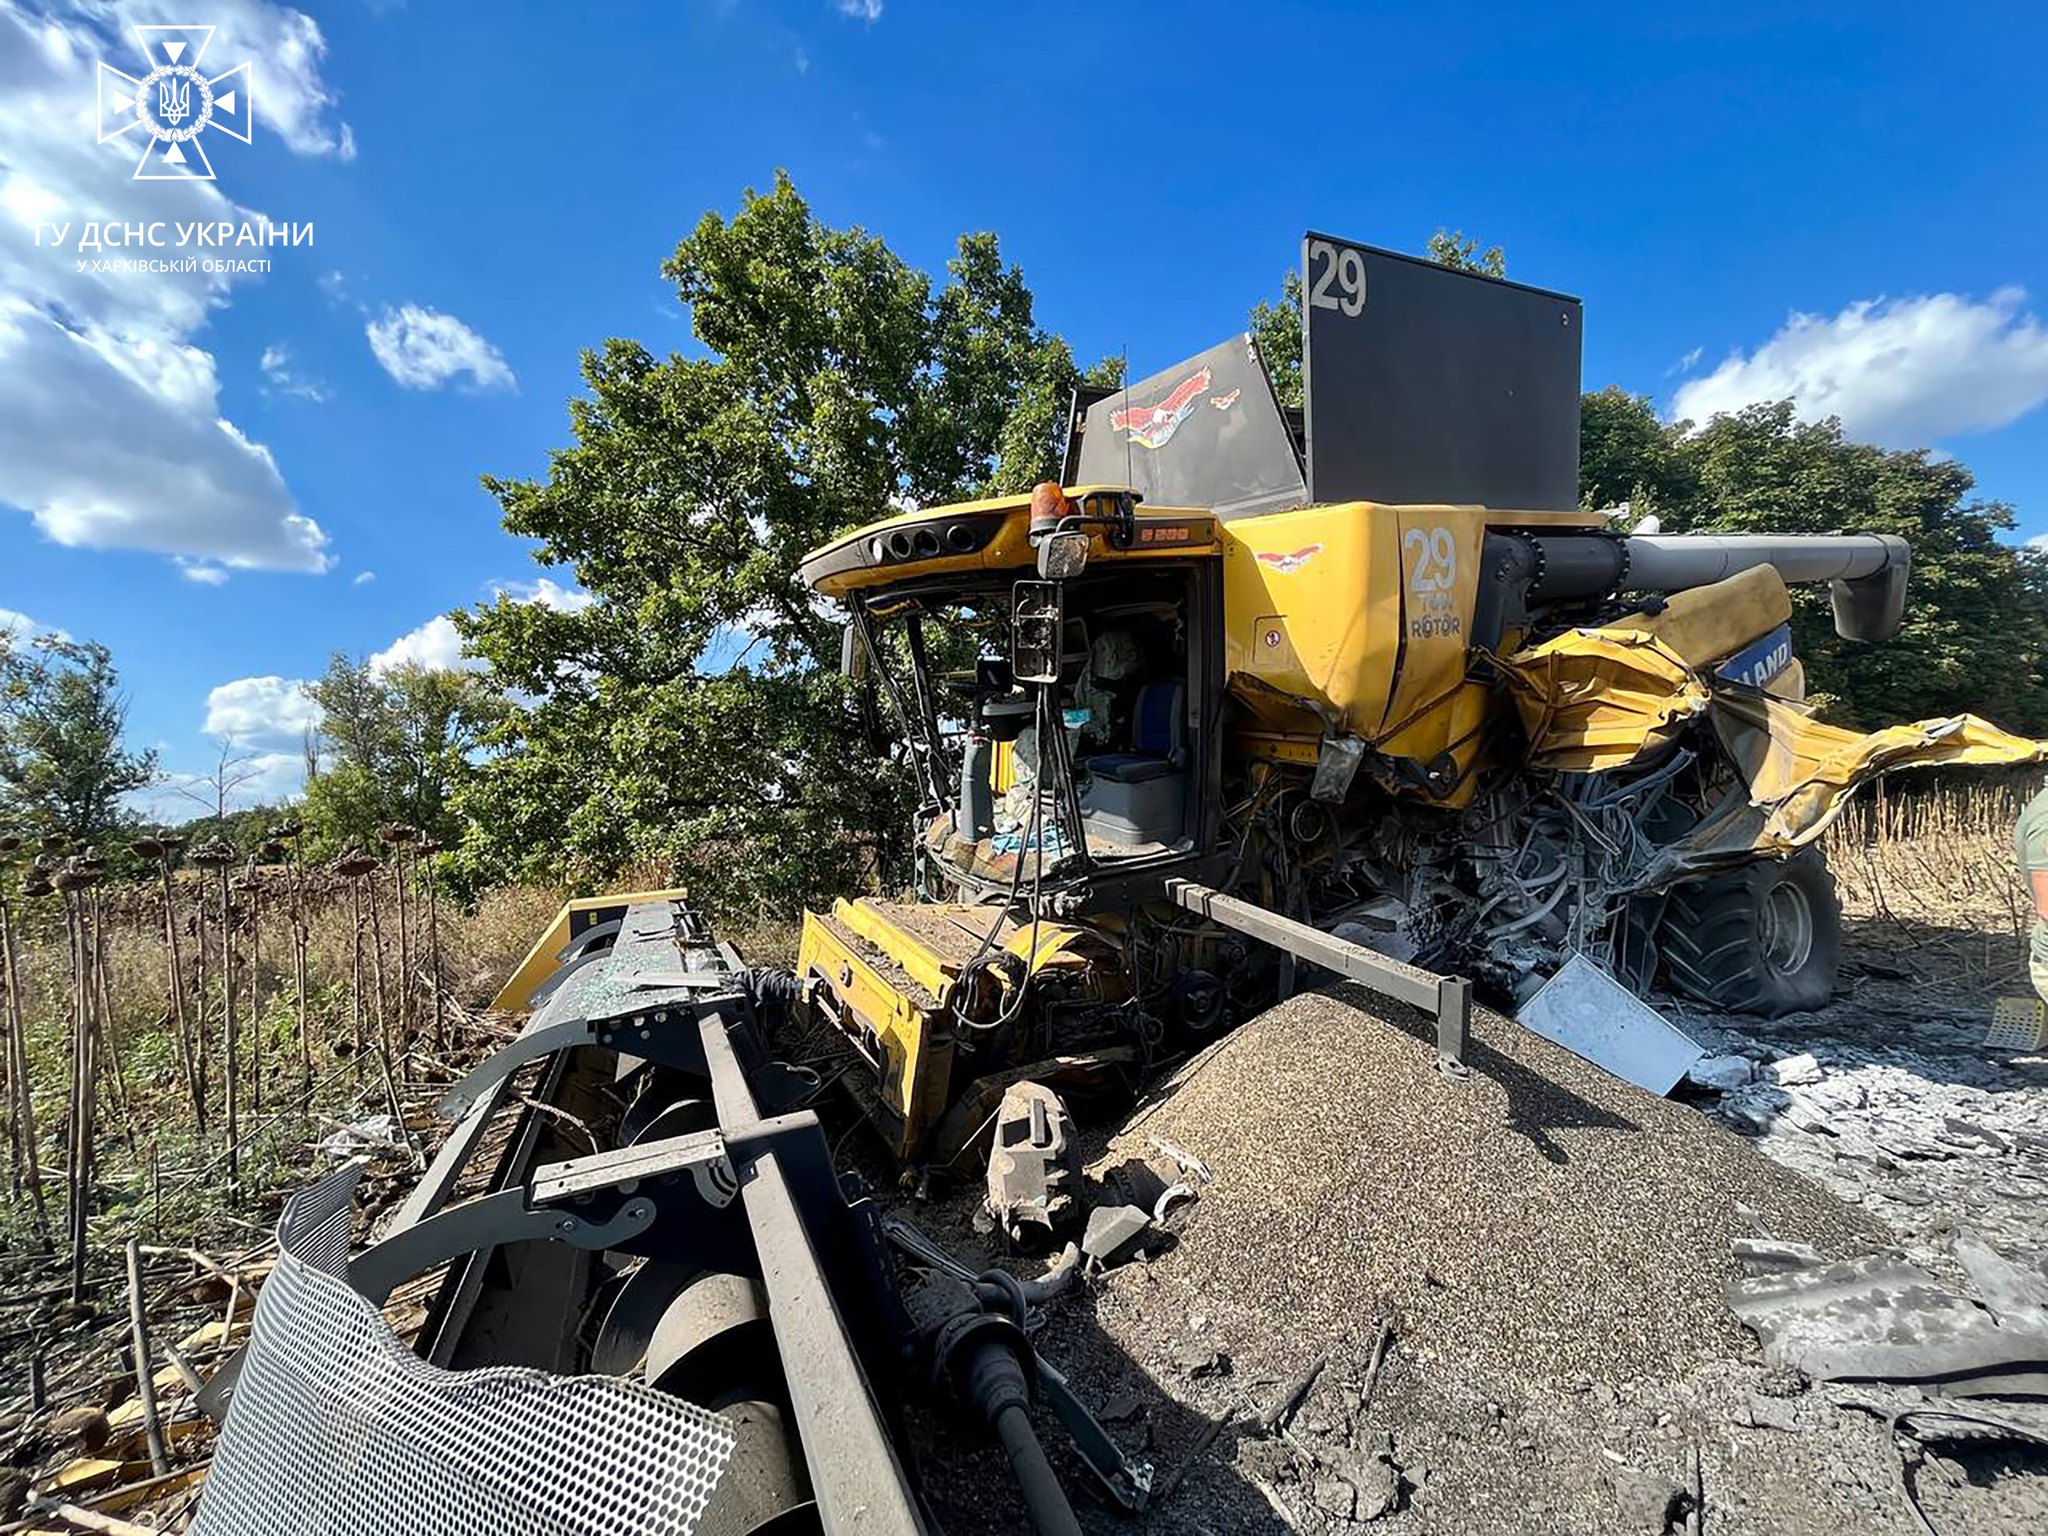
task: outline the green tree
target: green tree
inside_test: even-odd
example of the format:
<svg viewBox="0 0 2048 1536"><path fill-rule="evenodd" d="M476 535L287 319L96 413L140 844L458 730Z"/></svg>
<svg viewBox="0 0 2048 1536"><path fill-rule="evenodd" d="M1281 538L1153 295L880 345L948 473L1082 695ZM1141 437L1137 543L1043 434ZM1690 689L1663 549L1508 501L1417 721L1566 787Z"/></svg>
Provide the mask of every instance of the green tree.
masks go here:
<svg viewBox="0 0 2048 1536"><path fill-rule="evenodd" d="M47 634L28 638L0 633L0 815L9 823L35 832L61 834L80 844L114 842L133 819L121 804L125 795L154 781L156 753L127 751L123 743L128 708L108 649Z"/></svg>
<svg viewBox="0 0 2048 1536"><path fill-rule="evenodd" d="M454 782L510 706L489 681L472 671L430 668L408 663L381 672L337 652L322 677L305 690L320 707L325 752L304 793L303 818L325 849L371 839L381 823L396 821L416 826L445 841L460 831L449 803Z"/></svg>
<svg viewBox="0 0 2048 1536"><path fill-rule="evenodd" d="M803 551L908 501L926 504L1027 487L1056 466L1075 366L1065 345L1036 326L1027 286L990 235L967 235L938 285L864 230L827 227L781 174L766 194L748 193L733 217L707 213L662 269L686 305L703 355L661 357L619 338L584 355L585 393L569 403L575 443L554 453L545 481L486 478L511 532L537 540L542 563L569 566L594 602L573 614L502 601L455 616L470 647L519 698L458 794L468 823L458 865L470 883L560 877L602 882L629 866L654 865L728 909L786 909L846 885L903 846L900 776L857 741L840 677L838 626L795 578Z"/></svg>
<svg viewBox="0 0 2048 1536"><path fill-rule="evenodd" d="M1252 309L1248 322L1259 352L1272 379L1277 398L1283 406L1296 409L1303 408L1302 281L1300 273L1290 270L1283 279L1281 298L1277 304L1261 300Z"/></svg>
<svg viewBox="0 0 2048 1536"><path fill-rule="evenodd" d="M1501 247L1493 246L1480 251L1478 239L1466 237L1462 231L1450 231L1440 226L1426 243L1426 253L1431 261L1452 269L1480 274L1499 279L1506 276L1505 256Z"/></svg>

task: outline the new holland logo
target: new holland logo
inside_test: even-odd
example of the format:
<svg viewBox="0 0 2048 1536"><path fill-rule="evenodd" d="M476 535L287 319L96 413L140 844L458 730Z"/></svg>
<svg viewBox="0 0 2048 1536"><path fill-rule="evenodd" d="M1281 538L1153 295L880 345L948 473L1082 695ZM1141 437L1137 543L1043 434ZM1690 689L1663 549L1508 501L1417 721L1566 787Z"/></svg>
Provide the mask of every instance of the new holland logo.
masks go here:
<svg viewBox="0 0 2048 1536"><path fill-rule="evenodd" d="M251 63L246 62L211 78L199 67L216 27L191 25L140 25L131 27L149 71L137 79L101 61L98 66L98 143L103 144L142 129L145 144L132 179L213 180L216 176L199 139L211 128L247 144L252 141Z"/></svg>

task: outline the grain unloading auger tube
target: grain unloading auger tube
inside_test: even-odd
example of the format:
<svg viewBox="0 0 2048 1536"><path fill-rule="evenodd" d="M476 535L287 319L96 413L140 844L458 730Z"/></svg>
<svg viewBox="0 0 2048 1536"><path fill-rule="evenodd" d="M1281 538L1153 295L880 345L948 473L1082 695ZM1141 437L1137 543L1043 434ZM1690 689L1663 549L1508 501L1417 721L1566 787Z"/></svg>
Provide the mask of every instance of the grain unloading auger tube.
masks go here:
<svg viewBox="0 0 2048 1536"><path fill-rule="evenodd" d="M250 1346L208 1386L208 1407L226 1423L199 1530L217 1536L294 1527L290 1512L311 1506L349 1516L325 1529L589 1533L921 1532L928 1527L904 1453L900 1405L914 1389L945 1394L1002 1441L1043 1531L1077 1529L1023 1410L1035 1398L1050 1405L1112 1500L1142 1508L1150 1469L1127 1459L1025 1340L1026 1316L1047 1291L999 1272L976 1275L840 1182L810 1100L817 1079L769 1056L766 1018L796 995L793 977L745 967L675 891L572 902L511 988L535 1008L524 1031L455 1085L441 1106L454 1123L445 1144L393 1218L363 1251L349 1257L350 1168L297 1197L280 1228L280 1276L262 1292ZM379 1310L398 1287L445 1269L412 1350L392 1335Z"/></svg>

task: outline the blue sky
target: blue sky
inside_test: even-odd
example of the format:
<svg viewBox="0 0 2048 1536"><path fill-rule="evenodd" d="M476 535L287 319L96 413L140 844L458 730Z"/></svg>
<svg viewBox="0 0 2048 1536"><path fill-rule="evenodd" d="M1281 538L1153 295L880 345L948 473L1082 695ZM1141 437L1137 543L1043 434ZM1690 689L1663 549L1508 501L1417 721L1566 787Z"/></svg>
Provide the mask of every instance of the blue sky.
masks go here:
<svg viewBox="0 0 2048 1536"><path fill-rule="evenodd" d="M916 264L937 268L962 230L993 228L1037 291L1040 318L1088 358L1125 348L1141 377L1227 334L1295 259L1304 227L1413 250L1441 223L1504 245L1513 276L1585 298L1587 385L1615 382L1694 413L1785 393L1880 440L1953 452L2037 534L2048 513L2048 213L2041 196L2048 100L2033 79L2048 31L2038 9L1912 6L1551 9L1482 6L964 7L896 0L801 0L582 7L347 0L298 10L257 0L40 6L0 0L0 610L112 646L132 695L132 728L179 775L209 766L209 724L263 757L249 792L289 790L305 711L293 688L333 651L449 658L444 611L493 592L573 603L502 530L478 474L537 474L566 433L579 349L620 333L662 349L687 345L687 325L655 269L694 220L785 166L824 219L866 224ZM134 149L95 141L95 61L142 74L131 24L215 24L203 74L255 61L254 143L206 138L215 184L133 182ZM36 224L248 217L315 225L313 246L270 250L261 277L78 273L79 252L34 245Z"/></svg>

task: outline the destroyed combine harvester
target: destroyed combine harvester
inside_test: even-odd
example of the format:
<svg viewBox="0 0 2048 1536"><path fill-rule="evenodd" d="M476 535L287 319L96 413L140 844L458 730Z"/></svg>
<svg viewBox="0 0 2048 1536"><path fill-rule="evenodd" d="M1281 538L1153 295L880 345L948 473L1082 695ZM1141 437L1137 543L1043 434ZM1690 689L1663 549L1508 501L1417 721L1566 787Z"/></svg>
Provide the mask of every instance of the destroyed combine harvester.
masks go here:
<svg viewBox="0 0 2048 1536"><path fill-rule="evenodd" d="M202 1529L245 1532L280 1519L311 1481L381 1530L402 1497L460 1502L472 1530L914 1531L928 1528L898 1404L913 1392L950 1398L1003 1443L1040 1530L1077 1529L1024 1408L1045 1401L1112 1504L1142 1509L1150 1481L1027 1342L1029 1310L1063 1279L972 1273L840 1179L813 1101L849 1087L912 1180L968 1170L993 1138L1027 1184L1064 1156L1057 1097L1126 1096L1148 1073L1330 972L1433 1015L1441 1064L1462 1073L1474 987L1513 1007L1571 964L1643 992L1658 977L1717 1006L1767 1013L1817 1005L1833 990L1840 920L1815 842L1858 784L1897 766L2039 762L2048 750L1964 715L1857 735L1813 718L1791 641L1795 586L1825 582L1843 638L1881 644L1902 623L1911 553L1897 537L1661 535L1577 506L1577 301L1315 236L1305 243L1305 410L1284 410L1248 336L1126 390L1076 400L1064 485L888 518L810 554L802 578L848 611L847 666L891 716L918 790L916 900L856 899L807 916L795 975L748 969L674 891L572 902L499 999L531 1022L449 1096L455 1131L399 1215L351 1261L340 1184L296 1202L248 1359L212 1390L233 1411ZM848 1058L828 1081L774 1060L775 1021L792 1009L829 1023ZM375 1308L398 1282L447 1266L415 1358L384 1336ZM507 1423L546 1425L508 1446Z"/></svg>

